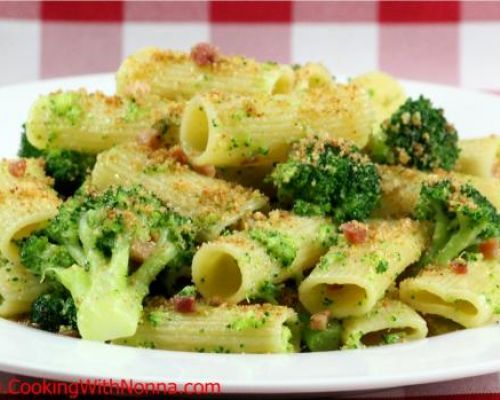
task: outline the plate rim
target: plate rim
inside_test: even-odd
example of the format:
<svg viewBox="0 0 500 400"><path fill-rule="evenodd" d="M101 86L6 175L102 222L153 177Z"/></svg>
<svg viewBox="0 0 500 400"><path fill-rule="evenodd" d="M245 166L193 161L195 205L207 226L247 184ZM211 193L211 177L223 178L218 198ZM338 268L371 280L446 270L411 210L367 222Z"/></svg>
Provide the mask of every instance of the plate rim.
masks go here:
<svg viewBox="0 0 500 400"><path fill-rule="evenodd" d="M500 372L500 357L475 365L473 373L465 366L438 368L435 372L423 374L407 373L399 375L367 377L360 383L358 378L352 376L340 378L340 382L328 378L300 380L296 381L279 380L259 382L251 380L245 381L233 379L227 380L221 378L218 382L222 388L222 394L227 393L277 394L308 393L313 394L376 390L440 382L484 375L491 373ZM124 350L141 353L140 355L151 353L179 356L188 362L198 358L209 360L215 357L225 359L230 358L253 359L264 362L269 358L292 358L299 359L316 358L319 354L325 358L329 355L363 354L386 353L391 352L398 348L408 347L420 343L438 347L437 339L441 340L487 329L493 329L500 332L500 325L494 324L489 326L464 330L439 336L434 338L427 338L413 342L370 348L318 353L272 354L261 355L255 354L229 354L199 353L128 347L124 346L85 341L86 346L98 346L102 349L112 348L116 350ZM10 363L0 357L0 371L32 377L59 381L72 382L89 379L96 379L131 380L137 383L166 382L156 377L143 376L137 379L131 376L121 376L111 373L105 376L98 374L94 375L68 371L61 371L54 367L29 366L27 362ZM44 336L58 342L63 341L68 343L81 342L81 339L66 337L43 331L8 320L0 318L0 335L4 328L20 329L38 336ZM181 389L185 383L193 381L180 378L173 378L168 382L175 382ZM211 382L200 377L197 382ZM4 345L0 340L0 356Z"/></svg>

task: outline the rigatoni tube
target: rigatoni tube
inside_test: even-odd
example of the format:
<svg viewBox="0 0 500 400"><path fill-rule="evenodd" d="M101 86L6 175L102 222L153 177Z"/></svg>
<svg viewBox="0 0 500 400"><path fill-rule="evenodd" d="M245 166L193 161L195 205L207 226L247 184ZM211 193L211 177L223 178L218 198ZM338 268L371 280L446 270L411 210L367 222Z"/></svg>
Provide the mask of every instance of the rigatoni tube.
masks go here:
<svg viewBox="0 0 500 400"><path fill-rule="evenodd" d="M273 286L293 277L300 278L304 270L312 267L321 255L325 253L336 238L334 226L325 219L317 217L301 217L282 211L273 211L268 218L252 222L247 230L227 236L222 236L211 242L205 243L195 254L192 265L193 281L201 295L208 299L216 298L227 303L234 304L246 299L256 298L269 299Z"/></svg>
<svg viewBox="0 0 500 400"><path fill-rule="evenodd" d="M197 304L195 311L188 313L177 312L171 304L157 308L145 310L144 321L138 328L134 336L116 341L118 344L168 350L214 353L284 353L295 352L299 350L298 323L296 314L291 308L270 305L228 306L212 307L201 304Z"/></svg>
<svg viewBox="0 0 500 400"><path fill-rule="evenodd" d="M400 296L402 300L420 312L438 315L454 321L467 328L480 326L490 322L494 316L500 315L500 263L496 260L491 261L480 260L467 263L463 270L459 271L453 265L444 267L428 266L416 277L404 280L400 285Z"/></svg>
<svg viewBox="0 0 500 400"><path fill-rule="evenodd" d="M306 63L305 65L301 66L295 70L296 80L295 86L294 90L308 90L314 88L320 87L327 88L334 85L334 79L332 75L328 69L324 65L317 63Z"/></svg>
<svg viewBox="0 0 500 400"><path fill-rule="evenodd" d="M379 166L379 174L381 178L381 185L382 193L380 205L375 211L375 216L383 218L395 218L409 216L414 214L416 204L419 198L421 188L424 183L434 182L440 179L451 179L459 183L469 183L484 195L496 208L500 210L500 180L495 178L488 178L462 174L453 172L451 173L427 173L413 169L396 166Z"/></svg>
<svg viewBox="0 0 500 400"><path fill-rule="evenodd" d="M7 318L15 317L26 313L30 311L33 301L47 289L46 284L40 283L40 279L31 274L24 266L17 264L13 264L0 258L0 317Z"/></svg>
<svg viewBox="0 0 500 400"><path fill-rule="evenodd" d="M397 300L385 298L378 303L370 312L362 316L346 318L343 322L342 340L345 348L359 348L387 344L401 343L424 338L427 336L428 330L425 320L415 311L405 304Z"/></svg>
<svg viewBox="0 0 500 400"><path fill-rule="evenodd" d="M46 176L44 168L44 162L40 159L24 159L4 159L0 160L0 192L10 192L19 187L36 190L37 189L44 189L53 185L53 179Z"/></svg>
<svg viewBox="0 0 500 400"><path fill-rule="evenodd" d="M161 132L168 142L173 143L177 140L180 117L183 107L183 103L169 102L161 102L153 96L143 97L129 97L107 96L100 92L88 93L84 90L77 91L57 92L37 98L29 113L26 127L27 137L31 144L38 148L58 148L92 153L96 153L108 149L114 145L134 140L137 135L144 131L154 128Z"/></svg>
<svg viewBox="0 0 500 400"><path fill-rule="evenodd" d="M258 191L249 189L221 180L202 175L177 162L171 151L163 149L154 151L147 147L131 143L117 146L99 155L92 174L92 184L98 189L103 189L115 185L128 186L140 184L157 196L168 206L180 214L194 219L202 231L202 236L206 239L217 237L224 228L233 224L246 215L265 207L268 203L268 199Z"/></svg>
<svg viewBox="0 0 500 400"><path fill-rule="evenodd" d="M392 116L405 101L407 97L403 87L401 85L396 79L389 75L380 71L372 71L356 77L351 81L354 83L359 85L367 90L370 96L375 112L375 120L374 127L375 131L379 130L381 123Z"/></svg>
<svg viewBox="0 0 500 400"><path fill-rule="evenodd" d="M311 273L299 286L299 299L306 309L312 313L329 310L333 317L342 318L353 316L360 316L369 312L384 295L389 286L404 269L414 262L418 260L426 244L426 236L425 229L417 222L407 219L387 221L374 221L369 224L367 238L363 243L355 244L350 243L345 240L334 246L324 255Z"/></svg>
<svg viewBox="0 0 500 400"><path fill-rule="evenodd" d="M19 263L19 251L15 241L28 235L33 231L41 227L57 214L61 201L50 185L52 181L43 174L39 160L32 159L28 160L4 160L0 162L0 220L2 224L0 232L0 256L14 263ZM22 165L21 169L22 175L13 176L12 165Z"/></svg>
<svg viewBox="0 0 500 400"><path fill-rule="evenodd" d="M473 139L468 139L459 141L460 154L455 169L459 172L465 174L483 177L493 177L500 163L500 137L492 135L488 137Z"/></svg>
<svg viewBox="0 0 500 400"><path fill-rule="evenodd" d="M202 66L194 62L188 53L178 52L153 48L145 48L133 54L124 60L116 75L117 93L121 95L129 93L131 87L144 87L152 94L165 99L180 100L187 100L198 93L214 90L229 93L253 95L258 94L272 94L287 93L292 90L294 83L294 72L289 66L272 63L259 63L249 58L238 56L231 57L219 56L215 62Z"/></svg>
<svg viewBox="0 0 500 400"><path fill-rule="evenodd" d="M217 93L209 93L196 96L187 103L182 119L180 130L180 144L192 163L197 165L232 166L267 164L285 159L293 142L312 134L348 139L359 147L364 147L371 131L372 117L372 110L367 92L353 85L336 85L326 90L320 87L291 95L282 95L239 96Z"/></svg>

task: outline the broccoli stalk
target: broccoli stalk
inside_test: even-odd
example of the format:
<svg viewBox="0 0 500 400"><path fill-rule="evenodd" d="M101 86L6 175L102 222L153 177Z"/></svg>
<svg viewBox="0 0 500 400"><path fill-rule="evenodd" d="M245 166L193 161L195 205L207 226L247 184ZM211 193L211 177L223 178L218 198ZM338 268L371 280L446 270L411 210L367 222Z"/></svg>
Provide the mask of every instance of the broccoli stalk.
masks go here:
<svg viewBox="0 0 500 400"><path fill-rule="evenodd" d="M160 239L151 254L132 275L128 275L131 239L127 234L121 234L116 238L110 259L104 258L100 252L96 250L96 238L93 229L85 222L81 222L81 238L89 263L88 270L78 265L63 269L54 269L57 278L71 293L78 307L77 321L79 330L82 337L95 340L109 340L117 338L130 336L134 334L142 313L142 300L148 294L149 286L157 275L177 254L177 249L168 239L168 232L162 234Z"/></svg>
<svg viewBox="0 0 500 400"><path fill-rule="evenodd" d="M420 96L417 100L409 99L387 120L383 122L381 134L372 137L369 146L369 150L372 157L376 162L387 164L398 164L427 171L437 169L452 170L459 158L458 135L455 129L446 119L443 114L443 110L434 108L430 100Z"/></svg>
<svg viewBox="0 0 500 400"><path fill-rule="evenodd" d="M277 165L271 174L270 179L277 189L277 197L282 206L292 206L295 213L303 215L331 215L337 223L352 220L362 220L368 218L380 199L380 178L374 164L353 145L341 140L307 138L297 143L292 150L287 161Z"/></svg>
<svg viewBox="0 0 500 400"><path fill-rule="evenodd" d="M458 185L447 179L430 184L426 184L422 187L419 200L416 207L416 217L421 220L433 221L432 245L420 261L421 265L432 263L444 266L457 257L465 250L487 239L500 236L500 216L493 205L473 187L468 184Z"/></svg>
<svg viewBox="0 0 500 400"><path fill-rule="evenodd" d="M130 189L116 188L97 195L79 193L63 205L58 216L49 225L45 231L51 240L65 248L75 261L71 266L54 266L54 262L48 262L42 273L56 279L71 293L77 309L77 325L81 336L86 339L104 341L130 336L134 334L142 314L142 301L149 291L150 284L166 266L172 267L188 262L194 250L194 231L191 221L176 214L164 207L158 199L140 187ZM46 251L39 254L41 258L36 264L36 254L30 254L31 262L26 266L34 268L43 263L45 257L55 253ZM22 252L28 253L31 248L22 246ZM129 272L133 266L135 271Z"/></svg>
<svg viewBox="0 0 500 400"><path fill-rule="evenodd" d="M24 158L42 158L45 162L45 170L48 176L54 177L54 187L57 192L66 197L72 195L83 183L88 173L93 167L96 161L96 155L87 153L61 149L47 149L41 150L36 148L28 141L24 125L23 130L20 147L18 155Z"/></svg>

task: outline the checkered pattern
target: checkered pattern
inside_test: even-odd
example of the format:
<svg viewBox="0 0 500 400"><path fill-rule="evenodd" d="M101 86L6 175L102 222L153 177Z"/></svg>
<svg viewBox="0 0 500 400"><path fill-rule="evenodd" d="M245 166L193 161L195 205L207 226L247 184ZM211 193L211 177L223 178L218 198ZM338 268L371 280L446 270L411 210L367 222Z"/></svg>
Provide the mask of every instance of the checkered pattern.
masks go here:
<svg viewBox="0 0 500 400"><path fill-rule="evenodd" d="M437 82L500 92L500 2L469 2L447 1L436 2L292 1L261 2L255 1L191 2L6 2L0 2L0 85L43 78L80 74L116 71L122 58L147 45L186 50L198 41L211 41L227 53L241 53L263 60L299 63L312 60L324 62L334 73L351 75L378 68L385 70L399 77ZM442 384L397 389L367 395L378 398L459 394L465 396L452 398L481 398L477 393L490 393L485 398L500 398L500 374Z"/></svg>
<svg viewBox="0 0 500 400"><path fill-rule="evenodd" d="M205 2L201 1L179 2L1 2L0 6L0 52L4 61L0 65L0 84L78 74L115 71L122 58L147 45L187 50L197 41L211 41L227 53L243 53L260 59L287 62L322 61L336 73L348 75L379 68L402 78L417 79L500 92L500 2L419 1L393 2L359 1L280 1L270 2L248 1Z"/></svg>

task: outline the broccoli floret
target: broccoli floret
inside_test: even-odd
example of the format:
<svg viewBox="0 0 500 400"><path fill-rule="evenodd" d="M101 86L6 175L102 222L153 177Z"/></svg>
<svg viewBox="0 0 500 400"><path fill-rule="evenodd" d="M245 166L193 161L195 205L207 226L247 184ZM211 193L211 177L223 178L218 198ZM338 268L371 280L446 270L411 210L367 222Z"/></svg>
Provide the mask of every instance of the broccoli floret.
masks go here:
<svg viewBox="0 0 500 400"><path fill-rule="evenodd" d="M380 198L380 179L375 166L369 159L360 153L356 146L342 140L320 140L316 138L307 138L297 143L293 148L287 161L277 165L271 174L270 179L276 187L278 200L282 206L292 206L295 213L303 215L330 215L338 222L366 219L377 205Z"/></svg>
<svg viewBox="0 0 500 400"><path fill-rule="evenodd" d="M76 308L72 298L66 291L56 291L56 292L44 294L38 297L33 303L31 313L31 319L33 323L37 324L40 329L52 332L58 332L62 326L67 326L76 330Z"/></svg>
<svg viewBox="0 0 500 400"><path fill-rule="evenodd" d="M312 329L308 326L305 327L303 333L303 340L308 350L313 352L326 351L331 351L340 349L341 343L341 337L342 327L339 321L335 320L330 320L324 330L316 330Z"/></svg>
<svg viewBox="0 0 500 400"><path fill-rule="evenodd" d="M191 285L190 285L183 287L176 295L176 296L183 297L195 297L195 299L198 295L198 293L195 286Z"/></svg>
<svg viewBox="0 0 500 400"><path fill-rule="evenodd" d="M326 315L327 320L324 326L318 327L310 324L313 317L308 313L299 310L298 314L299 320L299 328L301 333L302 343L302 349L305 351L315 352L339 350L341 346L341 341L342 325L340 321L334 319L330 319Z"/></svg>
<svg viewBox="0 0 500 400"><path fill-rule="evenodd" d="M76 263L70 254L64 246L52 243L51 242L45 231L40 231L21 241L20 251L21 263L25 266L35 275L43 278L46 271L56 267L66 268Z"/></svg>
<svg viewBox="0 0 500 400"><path fill-rule="evenodd" d="M439 265L446 265L452 260L460 256L462 252L486 239L500 236L500 216L494 206L479 192L469 184L458 185L447 178L433 183L422 185L419 200L416 207L416 217L421 220L433 221L433 233L431 246L421 260L420 265L435 263Z"/></svg>
<svg viewBox="0 0 500 400"><path fill-rule="evenodd" d="M66 197L72 195L83 183L88 173L93 167L96 161L96 155L74 151L58 149L53 149L41 150L34 147L28 140L25 131L22 132L21 143L18 155L25 158L42 158L45 162L45 172L54 179L54 187L57 192Z"/></svg>
<svg viewBox="0 0 500 400"><path fill-rule="evenodd" d="M458 136L457 131L445 118L442 109L434 108L430 100L420 96L417 100L409 99L387 120L382 125L382 131L381 135L373 137L369 146L371 156L375 161L386 164L398 164L426 171L438 169L452 170L459 158Z"/></svg>
<svg viewBox="0 0 500 400"><path fill-rule="evenodd" d="M191 266L188 264L177 267L173 267L164 269L151 284L150 291L151 296L156 294L167 297L172 297L184 287L191 284L192 280L191 273Z"/></svg>
<svg viewBox="0 0 500 400"><path fill-rule="evenodd" d="M252 298L252 300L263 301L273 304L278 304L277 300L280 294L280 293L284 286L275 284L269 281L264 281L259 287L256 294Z"/></svg>
<svg viewBox="0 0 500 400"><path fill-rule="evenodd" d="M47 268L42 272L55 277L71 294L76 305L78 330L83 338L104 341L133 335L142 314L142 301L149 291L150 284L166 266L174 268L187 263L193 256L195 231L191 220L180 216L163 206L160 200L139 186L131 188L111 188L100 194L86 193L82 190L61 206L58 216L51 221L44 231L54 244L63 245L75 262L71 267L53 267L51 262L47 263ZM52 252L41 252L38 265L43 265L44 255Z"/></svg>
<svg viewBox="0 0 500 400"><path fill-rule="evenodd" d="M23 123L22 130L21 141L18 153L18 157L29 158L43 158L44 151L37 148L32 145L27 138L25 125Z"/></svg>
<svg viewBox="0 0 500 400"><path fill-rule="evenodd" d="M55 179L54 187L56 191L65 196L70 196L82 185L87 175L92 169L96 161L96 155L85 153L67 150L54 149L46 152L44 157L46 164L46 173Z"/></svg>

